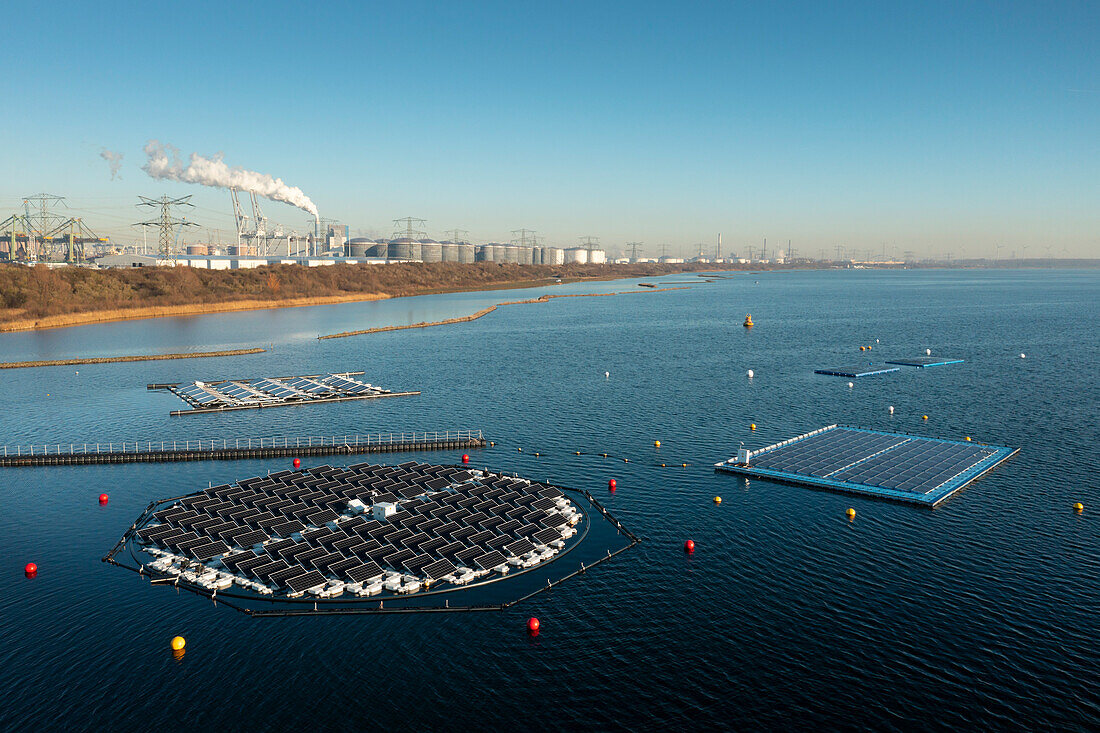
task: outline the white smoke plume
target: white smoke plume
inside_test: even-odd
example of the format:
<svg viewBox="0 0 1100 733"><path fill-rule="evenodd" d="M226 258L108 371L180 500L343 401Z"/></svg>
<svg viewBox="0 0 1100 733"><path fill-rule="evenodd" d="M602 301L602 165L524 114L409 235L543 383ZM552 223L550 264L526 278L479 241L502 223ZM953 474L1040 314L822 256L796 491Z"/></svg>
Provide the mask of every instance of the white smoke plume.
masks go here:
<svg viewBox="0 0 1100 733"><path fill-rule="evenodd" d="M119 152L114 152L104 148L100 152L100 157L107 161L110 170L111 180L115 180L122 165L124 154Z"/></svg>
<svg viewBox="0 0 1100 733"><path fill-rule="evenodd" d="M178 149L168 144L163 144L156 140L149 140L143 148L148 158L142 169L152 178L172 180L220 188L232 188L253 193L272 200L289 204L305 211L318 218L317 207L301 189L287 185L281 179L257 172L226 165L220 152L209 159L192 152L188 165L183 166Z"/></svg>

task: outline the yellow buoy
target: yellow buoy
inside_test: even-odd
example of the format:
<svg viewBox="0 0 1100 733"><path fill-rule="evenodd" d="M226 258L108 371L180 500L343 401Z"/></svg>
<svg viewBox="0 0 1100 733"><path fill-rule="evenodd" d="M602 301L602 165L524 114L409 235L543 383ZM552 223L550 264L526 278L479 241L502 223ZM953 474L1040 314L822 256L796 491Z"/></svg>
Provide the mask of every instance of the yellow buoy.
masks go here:
<svg viewBox="0 0 1100 733"><path fill-rule="evenodd" d="M865 351L867 347L861 346L859 347L861 351Z"/></svg>
<svg viewBox="0 0 1100 733"><path fill-rule="evenodd" d="M922 418L922 419L926 420L929 419L927 415L923 415Z"/></svg>
<svg viewBox="0 0 1100 733"><path fill-rule="evenodd" d="M581 452L579 451L575 451L575 455L581 455Z"/></svg>
<svg viewBox="0 0 1100 733"><path fill-rule="evenodd" d="M846 513L847 517L851 518L855 516L857 511L853 508L847 508Z"/></svg>
<svg viewBox="0 0 1100 733"><path fill-rule="evenodd" d="M964 441L971 442L971 439L972 440L970 436L966 436Z"/></svg>
<svg viewBox="0 0 1100 733"><path fill-rule="evenodd" d="M1073 507L1075 511L1079 513L1083 511L1084 507L1082 503L1078 502L1076 503L1075 503Z"/></svg>
<svg viewBox="0 0 1100 733"><path fill-rule="evenodd" d="M522 452L522 448L520 447L518 448L517 449L518 452Z"/></svg>
<svg viewBox="0 0 1100 733"><path fill-rule="evenodd" d="M175 636L171 641L171 646L172 650L177 651L183 650L186 643L185 639L181 636Z"/></svg>
<svg viewBox="0 0 1100 733"><path fill-rule="evenodd" d="M537 452L535 453L536 457L540 456L540 454L541 453Z"/></svg>
<svg viewBox="0 0 1100 733"><path fill-rule="evenodd" d="M750 430L755 430L756 428L756 427L755 423L751 423L750 426Z"/></svg>
<svg viewBox="0 0 1100 733"><path fill-rule="evenodd" d="M492 447L495 446L495 442L491 441L490 441L489 445Z"/></svg>
<svg viewBox="0 0 1100 733"><path fill-rule="evenodd" d="M666 467L666 464L664 463L661 464L662 467Z"/></svg>
<svg viewBox="0 0 1100 733"><path fill-rule="evenodd" d="M687 467L688 465L687 463L683 463L682 466L683 467Z"/></svg>
<svg viewBox="0 0 1100 733"><path fill-rule="evenodd" d="M658 448L661 446L661 442L659 440L655 440L657 441L654 441L654 445L657 449Z"/></svg>
<svg viewBox="0 0 1100 733"><path fill-rule="evenodd" d="M723 501L722 500L720 496L715 496L713 500L715 504L719 504Z"/></svg>
<svg viewBox="0 0 1100 733"><path fill-rule="evenodd" d="M623 458L624 462L629 462L629 459L627 458Z"/></svg>

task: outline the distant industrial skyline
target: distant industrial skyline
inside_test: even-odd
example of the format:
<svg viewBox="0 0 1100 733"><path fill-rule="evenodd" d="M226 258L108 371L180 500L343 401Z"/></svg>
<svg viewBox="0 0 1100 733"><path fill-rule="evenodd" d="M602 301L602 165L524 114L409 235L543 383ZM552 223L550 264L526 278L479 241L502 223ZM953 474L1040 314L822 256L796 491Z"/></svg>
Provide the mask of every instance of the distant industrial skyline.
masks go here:
<svg viewBox="0 0 1100 733"><path fill-rule="evenodd" d="M259 9L198 2L186 10L144 8L140 14L110 13L84 5L18 6L7 11L13 28L50 28L48 53L37 33L14 33L5 53L15 67L5 80L5 98L15 101L1 124L5 154L0 165L0 220L21 209L23 197L43 192L64 196L71 214L121 244L140 241L138 196L192 195L194 227L180 241L235 240L228 193L182 181L218 182L217 161L268 176L283 201L315 203L320 217L348 225L353 235L389 236L394 218L420 216L434 239L458 227L476 242L510 241L514 229L531 229L553 246L574 246L591 234L612 254L638 241L643 255L713 253L717 232L727 253L793 243L797 254L813 257L844 251L964 258L1100 257L1100 86L1095 59L1100 7L1090 3L974 5L928 3L907 7L852 2L839 10L808 2L760 5L509 4L310 7L272 2ZM149 140L165 141L199 155L207 168L198 173L164 160L153 177L142 170ZM287 204L264 200L265 215L303 233L310 215Z"/></svg>

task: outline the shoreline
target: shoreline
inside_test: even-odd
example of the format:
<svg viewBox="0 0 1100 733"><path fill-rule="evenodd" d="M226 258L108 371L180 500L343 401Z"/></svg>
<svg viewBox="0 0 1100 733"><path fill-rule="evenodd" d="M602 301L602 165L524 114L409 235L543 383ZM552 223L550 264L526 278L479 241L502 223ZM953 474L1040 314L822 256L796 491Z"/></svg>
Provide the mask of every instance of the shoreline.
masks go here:
<svg viewBox="0 0 1100 733"><path fill-rule="evenodd" d="M653 277L665 275L725 271L716 269L712 271L692 270L647 275L634 272L599 276L548 277L498 282L488 282L467 287L429 287L413 292L398 294L379 292L294 298L275 300L245 300L165 306L146 306L128 309L93 310L38 318L26 318L0 323L0 334L48 330L96 324L170 317L176 317L340 304L463 292L483 292L495 290L523 289L556 284L567 284L579 282L601 282L621 279Z"/></svg>
<svg viewBox="0 0 1100 733"><path fill-rule="evenodd" d="M148 361L234 356L266 353L265 349L257 347L252 348L206 352L187 352L163 354L104 357L78 358L51 360L38 360L14 362L0 362L0 369L30 368L52 366L63 366Z"/></svg>

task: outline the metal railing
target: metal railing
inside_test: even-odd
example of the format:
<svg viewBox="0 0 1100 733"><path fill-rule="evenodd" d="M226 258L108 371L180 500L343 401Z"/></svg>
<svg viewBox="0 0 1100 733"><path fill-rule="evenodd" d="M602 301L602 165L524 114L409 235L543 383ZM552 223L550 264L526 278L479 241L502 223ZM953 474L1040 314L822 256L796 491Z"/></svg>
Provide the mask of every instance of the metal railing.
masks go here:
<svg viewBox="0 0 1100 733"><path fill-rule="evenodd" d="M124 454L150 454L176 452L206 452L236 450L282 449L324 447L378 447L391 445L482 440L482 430L449 430L439 431L336 435L332 436L270 437L223 439L160 441L131 441L100 443L58 443L6 446L2 448L4 457Z"/></svg>

